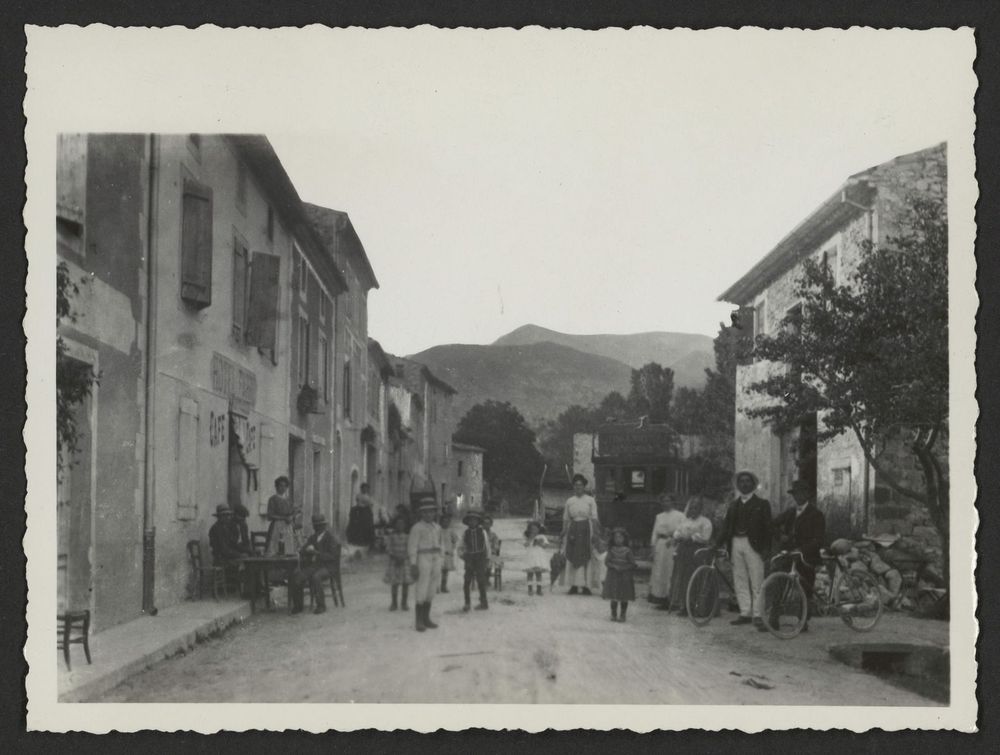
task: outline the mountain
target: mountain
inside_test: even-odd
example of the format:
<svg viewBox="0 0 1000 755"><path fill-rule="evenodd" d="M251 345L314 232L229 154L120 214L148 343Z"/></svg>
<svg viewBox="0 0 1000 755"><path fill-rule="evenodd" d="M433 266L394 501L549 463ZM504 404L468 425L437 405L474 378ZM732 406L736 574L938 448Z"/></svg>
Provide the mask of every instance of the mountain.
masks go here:
<svg viewBox="0 0 1000 755"><path fill-rule="evenodd" d="M566 334L533 325L525 325L487 345L456 344L436 346L409 357L425 364L460 392L455 398L455 418L461 418L471 406L489 399L508 401L518 408L532 426L537 427L543 420L552 419L572 404L595 405L611 390L628 395L632 370L653 360L675 371L675 387L701 387L704 382L704 368L714 366L713 343L711 337L695 334L656 332L622 335L603 334L589 335Z"/></svg>
<svg viewBox="0 0 1000 755"><path fill-rule="evenodd" d="M699 334L664 332L651 332L631 334L595 334L587 335L567 334L530 324L521 327L497 339L493 345L500 346L525 345L547 342L563 345L586 353L598 355L617 360L633 368L638 368L652 361L674 370L675 387L689 387L700 388L704 383L704 369L714 367L713 338Z"/></svg>
<svg viewBox="0 0 1000 755"><path fill-rule="evenodd" d="M632 369L618 360L586 353L555 343L543 342L523 345L471 345L457 344L437 346L409 357L424 364L458 391L454 403L454 415L458 420L475 404L491 399L511 402L535 428L545 419L553 419L571 404L592 405L598 403L612 390L628 394Z"/></svg>

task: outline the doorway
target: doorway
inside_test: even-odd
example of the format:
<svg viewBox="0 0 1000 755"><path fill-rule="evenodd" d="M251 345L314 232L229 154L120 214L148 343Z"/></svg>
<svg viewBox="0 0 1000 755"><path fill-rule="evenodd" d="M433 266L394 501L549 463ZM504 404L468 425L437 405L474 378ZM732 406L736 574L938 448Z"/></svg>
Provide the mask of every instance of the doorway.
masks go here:
<svg viewBox="0 0 1000 755"><path fill-rule="evenodd" d="M301 511L303 504L303 497L305 485L304 473L305 474L304 444L303 440L289 435L288 458L288 475L290 482L289 499L294 509Z"/></svg>
<svg viewBox="0 0 1000 755"><path fill-rule="evenodd" d="M324 512L322 505L321 495L322 487L322 477L321 470L322 458L321 449L314 448L312 456L312 516Z"/></svg>
<svg viewBox="0 0 1000 755"><path fill-rule="evenodd" d="M93 398L88 396L71 410L78 433L75 453L70 453L64 447L62 456L64 465L60 474L58 489L57 514L57 603L59 612L67 610L91 610L92 566L91 559L92 537L93 429L92 416Z"/></svg>

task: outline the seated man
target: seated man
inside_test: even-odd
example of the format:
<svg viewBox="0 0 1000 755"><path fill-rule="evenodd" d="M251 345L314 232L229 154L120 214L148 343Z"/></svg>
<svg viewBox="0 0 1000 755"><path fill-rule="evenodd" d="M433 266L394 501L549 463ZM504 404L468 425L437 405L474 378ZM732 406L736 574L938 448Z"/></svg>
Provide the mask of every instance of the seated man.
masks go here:
<svg viewBox="0 0 1000 755"><path fill-rule="evenodd" d="M293 614L302 613L304 586L308 580L315 601L314 613L319 614L326 611L325 594L322 581L330 577L329 566L339 558L339 544L333 535L327 528L327 520L323 514L319 513L312 516L313 533L300 551L302 562L300 568L293 573L289 588Z"/></svg>
<svg viewBox="0 0 1000 755"><path fill-rule="evenodd" d="M799 550L803 555L796 565L806 596L807 604L810 608L803 631L808 631L808 620L813 599L816 569L821 562L820 553L825 536L825 517L812 500L813 496L811 487L805 480L796 480L788 492L792 495L796 505L779 514L774 520L773 525L781 548L788 551ZM782 568L789 568L789 564L783 563ZM764 632L767 628L760 627Z"/></svg>
<svg viewBox="0 0 1000 755"><path fill-rule="evenodd" d="M237 537L237 546L242 553L246 555L253 555L253 549L248 526L249 510L241 503L237 503L232 506L232 514L231 521Z"/></svg>
<svg viewBox="0 0 1000 755"><path fill-rule="evenodd" d="M215 516L217 520L209 530L209 542L213 558L213 565L223 567L226 571L227 579L235 578L240 568L239 559L246 554L240 549L238 530L233 521L231 508L226 504L217 505Z"/></svg>

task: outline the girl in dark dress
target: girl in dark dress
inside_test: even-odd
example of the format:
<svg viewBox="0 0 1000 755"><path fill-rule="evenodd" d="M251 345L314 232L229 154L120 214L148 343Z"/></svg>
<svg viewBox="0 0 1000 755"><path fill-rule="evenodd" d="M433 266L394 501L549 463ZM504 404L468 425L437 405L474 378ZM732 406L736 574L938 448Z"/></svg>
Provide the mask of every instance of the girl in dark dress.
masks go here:
<svg viewBox="0 0 1000 755"><path fill-rule="evenodd" d="M605 599L610 600L611 620L625 622L629 602L635 600L635 592L633 576L636 566L634 556L628 544L626 529L619 527L613 530L605 561L606 571L603 593ZM621 604L620 619L618 614L619 603Z"/></svg>

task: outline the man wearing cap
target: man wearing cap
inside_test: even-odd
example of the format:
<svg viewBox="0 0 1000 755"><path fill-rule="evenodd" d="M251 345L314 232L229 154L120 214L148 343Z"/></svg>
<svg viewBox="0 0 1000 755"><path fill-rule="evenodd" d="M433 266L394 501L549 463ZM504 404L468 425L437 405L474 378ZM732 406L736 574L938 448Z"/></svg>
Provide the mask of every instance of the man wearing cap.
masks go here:
<svg viewBox="0 0 1000 755"><path fill-rule="evenodd" d="M744 470L735 475L735 484L738 494L737 498L730 503L716 542L718 547L726 547L732 561L734 584L741 615L730 623L736 625L755 623L761 630L766 631L760 617L759 592L764 576L764 557L771 545L771 509L768 501L755 495L759 480L752 472Z"/></svg>
<svg viewBox="0 0 1000 755"><path fill-rule="evenodd" d="M434 497L425 497L420 500L417 509L420 520L413 525L409 533L408 546L408 557L414 573L415 627L418 632L437 628L437 624L432 622L429 615L432 600L441 580L442 557L441 548L441 529L435 521L437 506Z"/></svg>
<svg viewBox="0 0 1000 755"><path fill-rule="evenodd" d="M482 526L483 514L477 509L470 509L462 519L467 528L463 534L460 546L460 555L465 565L463 585L464 601L464 612L471 610L471 585L475 580L479 593L479 604L476 610L488 610L487 596L488 570L491 552L488 535Z"/></svg>
<svg viewBox="0 0 1000 755"><path fill-rule="evenodd" d="M796 565L807 600L807 606L811 606L817 567L821 562L820 553L825 537L825 516L814 503L812 488L805 480L795 480L788 491L796 504L783 512L774 519L773 526L782 548L789 551L798 550L803 555ZM808 630L808 612L807 621L802 631ZM788 568L788 564L784 563L784 568Z"/></svg>
<svg viewBox="0 0 1000 755"><path fill-rule="evenodd" d="M303 599L304 585L308 580L315 602L314 613L319 614L326 611L324 581L330 577L328 565L334 563L339 556L338 544L332 533L327 529L327 521L323 513L317 513L312 516L312 526L314 531L300 551L302 561L299 568L293 573L289 587L293 615L303 611Z"/></svg>

